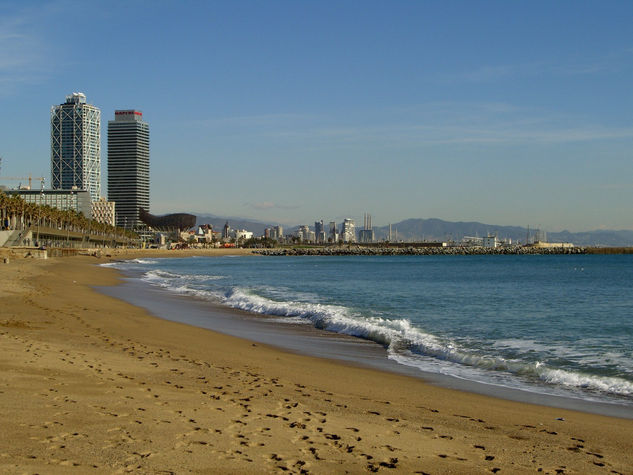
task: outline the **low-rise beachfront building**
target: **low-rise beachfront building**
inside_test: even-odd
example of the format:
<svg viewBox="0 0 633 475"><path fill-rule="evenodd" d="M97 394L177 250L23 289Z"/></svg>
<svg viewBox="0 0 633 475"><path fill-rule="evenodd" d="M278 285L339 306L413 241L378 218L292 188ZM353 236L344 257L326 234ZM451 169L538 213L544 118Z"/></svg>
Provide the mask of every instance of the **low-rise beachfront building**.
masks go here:
<svg viewBox="0 0 633 475"><path fill-rule="evenodd" d="M231 236L232 237L237 241L244 240L248 240L253 238L254 234L252 231L248 231L244 229L240 229L242 230L233 230L233 232Z"/></svg>
<svg viewBox="0 0 633 475"><path fill-rule="evenodd" d="M95 221L107 224L112 226L116 226L116 216L115 209L116 211L115 202L111 201L107 201L107 198L101 197L99 201L95 201L91 203L91 207L92 217Z"/></svg>
<svg viewBox="0 0 633 475"><path fill-rule="evenodd" d="M214 232L211 224L199 225L196 234L199 242L212 243L215 237L221 233Z"/></svg>
<svg viewBox="0 0 633 475"><path fill-rule="evenodd" d="M18 190L9 190L3 191L8 195L16 195L21 197L25 202L37 205L43 205L52 207L61 210L72 210L81 213L87 218L92 218L92 204L89 191L83 190L60 190L46 189L40 190L20 189Z"/></svg>

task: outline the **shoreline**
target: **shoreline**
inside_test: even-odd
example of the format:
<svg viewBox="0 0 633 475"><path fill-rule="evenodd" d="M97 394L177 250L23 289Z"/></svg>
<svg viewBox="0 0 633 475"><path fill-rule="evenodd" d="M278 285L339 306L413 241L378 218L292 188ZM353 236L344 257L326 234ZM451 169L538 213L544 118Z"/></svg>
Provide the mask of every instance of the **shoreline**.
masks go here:
<svg viewBox="0 0 633 475"><path fill-rule="evenodd" d="M117 269L124 278L122 284L114 287L100 288L99 291L146 310L152 315L162 319L186 324L259 343L267 344L282 351L327 359L344 364L409 376L440 387L513 401L629 419L633 419L633 406L618 402L588 399L538 390L528 387L522 388L506 386L425 371L415 366L409 366L390 359L385 348L378 343L358 337L319 329L308 323L302 324L285 322L283 317L241 310L199 297L174 293L139 280L137 275L127 274L123 270Z"/></svg>
<svg viewBox="0 0 633 475"><path fill-rule="evenodd" d="M105 259L82 257L12 261L2 267L0 337L5 350L0 358L3 433L0 437L0 466L5 473L44 471L48 473L87 472L184 470L232 473L276 472L330 473L395 470L440 473L473 473L541 471L548 473L572 471L587 473L627 472L633 464L633 421L504 400L432 386L418 379L285 352L269 346L154 317L142 309L97 292L91 287L119 285L120 279L114 270L96 266ZM172 251L167 254L128 252L125 257L176 257ZM186 255L201 255L200 249Z"/></svg>

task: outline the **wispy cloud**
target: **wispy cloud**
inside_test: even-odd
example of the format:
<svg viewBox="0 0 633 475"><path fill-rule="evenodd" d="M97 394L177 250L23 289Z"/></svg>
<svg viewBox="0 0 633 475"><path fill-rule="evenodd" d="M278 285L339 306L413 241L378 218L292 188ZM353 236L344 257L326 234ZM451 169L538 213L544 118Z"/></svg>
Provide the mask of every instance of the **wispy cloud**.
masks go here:
<svg viewBox="0 0 633 475"><path fill-rule="evenodd" d="M46 43L40 36L34 20L36 16L43 15L43 9L36 11L32 9L22 9L24 10L11 12L3 11L0 17L0 84L2 85L1 94L11 94L18 85L36 82L44 76L46 70L45 61L47 48Z"/></svg>
<svg viewBox="0 0 633 475"><path fill-rule="evenodd" d="M309 115L292 113L271 113L258 115L240 116L221 117L201 119L187 122L187 126L210 127L216 128L219 127L274 127L286 124L293 124L304 121L313 119L315 117Z"/></svg>
<svg viewBox="0 0 633 475"><path fill-rule="evenodd" d="M221 140L235 140L285 147L295 145L305 150L362 149L369 147L384 149L459 144L508 145L522 145L574 143L611 140L633 140L633 126L611 126L588 122L586 118L528 106L524 107L501 102L479 103L466 103L448 102L443 103L431 103L387 109L365 110L352 117L342 118L338 116L304 116L292 114L274 114L240 118L212 119L201 122L210 134ZM260 209L271 208L262 202Z"/></svg>
<svg viewBox="0 0 633 475"><path fill-rule="evenodd" d="M485 104L441 104L429 105L423 114L408 113L403 117L393 117L393 121L375 124L333 124L327 124L281 129L268 132L276 138L282 138L286 140L323 141L330 145L339 144L379 144L383 146L454 144L537 144L574 143L604 140L633 139L633 127L628 126L614 127L584 123L579 118L498 103Z"/></svg>
<svg viewBox="0 0 633 475"><path fill-rule="evenodd" d="M542 76L571 76L590 75L617 71L629 64L633 55L633 49L624 49L619 51L609 52L600 57L572 58L555 62L536 62L484 65L471 69L450 73L438 74L435 79L442 82L491 82L520 77L527 78Z"/></svg>

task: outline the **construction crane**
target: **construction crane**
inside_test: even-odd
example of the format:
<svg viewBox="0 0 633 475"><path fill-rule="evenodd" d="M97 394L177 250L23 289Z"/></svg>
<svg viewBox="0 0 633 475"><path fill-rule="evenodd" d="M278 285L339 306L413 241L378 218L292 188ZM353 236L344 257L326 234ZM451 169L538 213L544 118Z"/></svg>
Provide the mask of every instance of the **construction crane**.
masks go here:
<svg viewBox="0 0 633 475"><path fill-rule="evenodd" d="M45 177L32 177L29 173L29 176L25 177L0 177L0 181L9 180L14 181L18 181L22 182L23 181L28 180L28 187L27 189L31 190L32 180L34 179L40 181L41 189L42 190L44 189L45 181ZM2 165L2 157L0 157L0 172ZM18 188L21 188L21 182L18 186Z"/></svg>
<svg viewBox="0 0 633 475"><path fill-rule="evenodd" d="M26 177L0 177L0 181L9 180L14 181L18 181L22 182L24 181L28 181L28 187L27 189L31 190L32 181L33 179L41 181L40 182L41 188L43 191L45 183L45 178L43 177L33 177L30 175ZM19 188L21 188L21 184L20 182Z"/></svg>

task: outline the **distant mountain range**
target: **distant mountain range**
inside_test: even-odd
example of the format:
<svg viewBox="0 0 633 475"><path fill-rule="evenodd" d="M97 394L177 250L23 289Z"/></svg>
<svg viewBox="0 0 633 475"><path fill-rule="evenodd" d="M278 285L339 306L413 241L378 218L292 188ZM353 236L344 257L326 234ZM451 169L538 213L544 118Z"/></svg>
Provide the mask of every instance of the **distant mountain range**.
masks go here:
<svg viewBox="0 0 633 475"><path fill-rule="evenodd" d="M450 240L459 241L465 236L483 237L489 234L495 234L501 239L510 239L514 242L525 242L528 234L528 229L524 227L491 225L477 222L451 222L438 219L418 219L405 220L391 225L393 238L404 241L446 241ZM582 246L593 246L624 247L633 246L633 230L596 230L592 231L574 233L567 231L547 233L547 241L552 242L569 242ZM252 230L256 235L263 235L265 228L278 224L273 224L255 220L250 220L238 217L228 217L209 214L197 215L197 224L211 224L215 230L221 230L227 221L232 228ZM374 227L376 241L388 238L389 226ZM298 226L286 226L283 234L289 234L297 230ZM530 235L533 239L535 230L530 228ZM357 231L362 227L357 225Z"/></svg>
<svg viewBox="0 0 633 475"><path fill-rule="evenodd" d="M218 231L222 230L226 222L228 222L230 227L234 229L245 229L252 232L257 236L263 235L266 228L274 225L266 223L264 222L237 217L218 216L210 214L201 214L197 216L196 225L211 224L214 230Z"/></svg>
<svg viewBox="0 0 633 475"><path fill-rule="evenodd" d="M392 225L392 237L397 233L398 240L411 241L443 241L452 240L459 241L465 236L483 237L489 234L495 234L501 239L509 238L514 242L526 242L528 231L526 227L510 226L500 226L474 222L450 222L437 219L408 219ZM552 242L569 242L583 246L607 246L612 247L633 246L633 230L596 230L592 231L574 233L567 231L547 233L547 241ZM377 240L385 239L388 235L389 229L388 225L380 227L374 227L375 236ZM530 229L530 237L534 237L535 229Z"/></svg>

